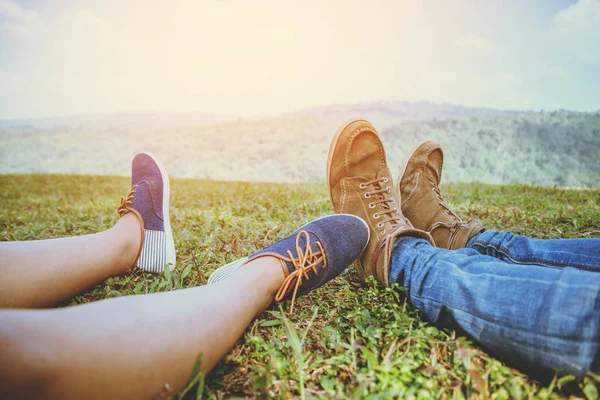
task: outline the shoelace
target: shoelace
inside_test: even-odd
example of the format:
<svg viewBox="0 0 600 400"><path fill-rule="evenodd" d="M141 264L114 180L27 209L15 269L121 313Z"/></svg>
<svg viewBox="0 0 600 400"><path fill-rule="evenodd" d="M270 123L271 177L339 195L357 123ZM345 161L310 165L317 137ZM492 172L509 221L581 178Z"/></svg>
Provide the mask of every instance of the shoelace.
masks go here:
<svg viewBox="0 0 600 400"><path fill-rule="evenodd" d="M120 203L117 209L117 212L121 217L129 212L129 205L133 204L132 200L133 200L138 185L134 185L127 196L121 198Z"/></svg>
<svg viewBox="0 0 600 400"><path fill-rule="evenodd" d="M134 268L140 255L141 254L145 239L144 223L143 219L135 209L128 207L133 204L133 200L136 190L139 185L134 185L131 189L129 193L126 197L121 197L120 203L117 208L117 212L121 218L122 217L130 212L131 212L138 218L140 225L140 238L141 236L140 246L135 260L131 268Z"/></svg>
<svg viewBox="0 0 600 400"><path fill-rule="evenodd" d="M374 196L378 196L378 200L369 203L369 208L374 209L377 205L381 204L384 210L375 212L373 216L376 219L382 216L388 216L387 218L381 221L376 225L380 228L385 228L380 232L383 234L387 228L397 221L401 221L404 219L400 216L397 207L391 206L396 202L394 198L390 196L391 190L390 186L383 188L382 183L386 183L390 180L386 177L378 178L370 181L364 182L359 185L360 188L365 189L371 185L375 190L370 192L366 191L364 196L368 199Z"/></svg>
<svg viewBox="0 0 600 400"><path fill-rule="evenodd" d="M451 217L454 221L458 223L462 223L463 222L460 217L457 216L446 204L437 185L436 185L431 182L430 182L432 186L433 191L438 201L438 204L443 208L445 213Z"/></svg>
<svg viewBox="0 0 600 400"><path fill-rule="evenodd" d="M309 280L308 272L313 271L314 275L318 275L318 271L317 267L321 262L323 270L327 265L324 249L319 241L314 242L320 249L314 253L310 245L310 238L309 233L303 230L298 233L296 237L296 249L297 257L294 257L290 250L285 250L289 257L273 254L272 255L282 260L282 261L291 263L295 269L285 278L276 295L275 300L280 301L284 298L291 289L291 285L294 285L290 313L293 312L296 297L299 287L302 285L303 279ZM306 242L304 251L300 245L300 238L304 235Z"/></svg>
<svg viewBox="0 0 600 400"><path fill-rule="evenodd" d="M431 186L439 205L443 208L445 214L451 217L452 223L450 224L445 222L439 221L432 224L426 231L431 232L436 229L440 227L449 228L449 234L446 247L450 249L456 237L462 227L467 227L468 223L464 223L461 218L456 215L446 204L437 185L430 181Z"/></svg>

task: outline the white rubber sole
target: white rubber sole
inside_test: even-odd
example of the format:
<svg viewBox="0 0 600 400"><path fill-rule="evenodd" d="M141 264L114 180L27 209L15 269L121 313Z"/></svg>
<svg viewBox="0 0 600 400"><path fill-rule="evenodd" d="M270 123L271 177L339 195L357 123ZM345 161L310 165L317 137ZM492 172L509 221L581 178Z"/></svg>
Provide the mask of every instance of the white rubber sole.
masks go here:
<svg viewBox="0 0 600 400"><path fill-rule="evenodd" d="M176 267L176 254L170 219L169 207L170 193L170 183L168 174L165 168L155 155L149 152L142 152L138 154L145 154L152 158L158 167L163 181L163 212L166 240L167 262L171 271ZM162 268L160 272L162 272Z"/></svg>
<svg viewBox="0 0 600 400"><path fill-rule="evenodd" d="M242 267L242 265L247 259L247 257L244 257L225 265L220 267L211 274L208 279L207 284L212 284L220 282L225 280L232 274Z"/></svg>

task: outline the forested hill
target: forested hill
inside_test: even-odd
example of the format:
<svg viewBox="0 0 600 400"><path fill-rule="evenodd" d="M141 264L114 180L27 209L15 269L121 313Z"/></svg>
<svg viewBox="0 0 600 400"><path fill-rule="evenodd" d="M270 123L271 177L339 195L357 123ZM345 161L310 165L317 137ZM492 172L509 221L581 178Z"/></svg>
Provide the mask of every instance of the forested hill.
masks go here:
<svg viewBox="0 0 600 400"><path fill-rule="evenodd" d="M432 138L441 144L445 152L444 182L479 181L489 183L529 183L541 185L600 187L600 112L590 113L564 112L530 113L484 118L453 119L403 123L384 130L382 136L388 150L388 158L398 165L416 142Z"/></svg>
<svg viewBox="0 0 600 400"><path fill-rule="evenodd" d="M339 124L350 118L363 117L371 121L380 132L386 148L391 169L397 175L406 155L414 145L425 139L432 139L441 143L446 153L443 182L479 181L489 183L519 183L576 187L600 187L600 111L586 113L567 111L543 112L517 112L424 103L394 102L331 106L304 110L286 115L247 119L223 118L200 115L167 115L139 114L36 120L0 121L0 173L86 173L104 175L129 175L130 159L139 151L151 151L161 159L172 176L229 180L311 182L324 182L326 159L330 141Z"/></svg>

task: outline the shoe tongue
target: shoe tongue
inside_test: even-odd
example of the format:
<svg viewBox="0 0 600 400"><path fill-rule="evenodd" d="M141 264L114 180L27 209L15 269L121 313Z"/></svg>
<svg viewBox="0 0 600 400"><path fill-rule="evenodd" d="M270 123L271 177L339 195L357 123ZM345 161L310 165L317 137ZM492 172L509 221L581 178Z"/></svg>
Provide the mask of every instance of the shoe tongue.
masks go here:
<svg viewBox="0 0 600 400"><path fill-rule="evenodd" d="M377 179L384 178L388 178L390 182L380 182L374 185L375 189L380 190L378 189L383 189L389 186L391 187L390 183L391 181L391 176L388 169L383 169L378 173L377 178ZM382 199L386 196L391 198L391 193L381 193L376 196L378 201ZM386 209L386 210L390 209L390 204L387 202L383 203L381 203L382 208Z"/></svg>
<svg viewBox="0 0 600 400"><path fill-rule="evenodd" d="M292 258L297 260L301 254L305 254L307 247L306 235L300 233L303 229L301 228L286 238L256 252L248 257L250 259L265 253L275 253L287 258L289 257L288 250L292 253ZM312 255L320 250L316 242L319 239L309 232L308 232L311 250L312 250ZM281 260L289 274L296 270L295 269L293 263ZM301 250L299 255L296 245L296 239L299 234L298 244L298 248Z"/></svg>
<svg viewBox="0 0 600 400"><path fill-rule="evenodd" d="M300 250L300 255L295 245L295 239L298 234L294 235L294 244L293 248L288 249L292 252L292 258L297 260L301 254L305 254L307 247L306 239L306 235L300 234L298 242L298 246ZM293 272L295 269L292 262L285 262L287 268L289 273ZM310 240L310 244L313 251L316 246L314 243L314 240L311 236ZM285 255L287 256L287 252ZM310 237L310 232L309 235Z"/></svg>

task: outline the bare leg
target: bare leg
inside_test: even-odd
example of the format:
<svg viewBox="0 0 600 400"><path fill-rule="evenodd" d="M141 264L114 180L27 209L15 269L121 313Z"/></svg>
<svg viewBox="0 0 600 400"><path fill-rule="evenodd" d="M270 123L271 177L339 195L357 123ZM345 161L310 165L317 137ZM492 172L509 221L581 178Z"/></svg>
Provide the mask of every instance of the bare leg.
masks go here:
<svg viewBox="0 0 600 400"><path fill-rule="evenodd" d="M230 350L254 317L262 312L272 301L284 277L279 261L268 256L251 262L235 273L235 277L216 284L171 292L118 298L57 310L24 310L0 311L0 395L52 398L102 398L113 399L150 398L161 392L175 394L183 388L198 355L203 353L202 370L209 371Z"/></svg>
<svg viewBox="0 0 600 400"><path fill-rule="evenodd" d="M110 277L122 274L132 267L138 252L141 238L139 220L131 213L122 217L114 227L101 233L77 237L21 242L0 242L0 308L32 308L53 306Z"/></svg>

